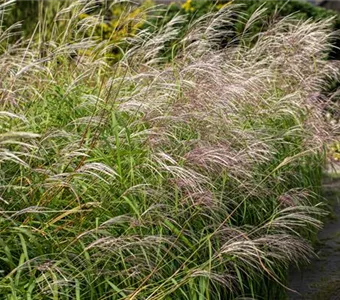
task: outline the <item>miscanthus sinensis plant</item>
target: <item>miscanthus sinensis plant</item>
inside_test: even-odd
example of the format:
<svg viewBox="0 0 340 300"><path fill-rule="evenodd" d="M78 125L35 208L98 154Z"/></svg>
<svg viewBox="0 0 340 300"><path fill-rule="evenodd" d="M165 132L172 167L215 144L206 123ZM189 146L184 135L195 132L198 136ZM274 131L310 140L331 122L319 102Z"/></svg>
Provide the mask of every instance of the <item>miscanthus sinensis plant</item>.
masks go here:
<svg viewBox="0 0 340 300"><path fill-rule="evenodd" d="M131 44L120 61L111 66L104 58L112 46L109 41L100 41L89 33L101 20L100 15L77 18L95 3L75 1L68 7L60 10L48 35L39 26L31 40L8 43L18 26L1 32L0 85L0 299L233 299L240 297L278 299L285 289L285 276L289 265L308 261L313 253L308 241L321 225L320 190L321 169L325 158L324 146L336 137L337 128L325 121L324 112L330 104L319 92L327 76L337 76L338 69L325 60L332 36L329 27L331 21L300 22L291 17L276 21L251 43L246 31L223 48L219 38L230 35L230 23L238 7L228 6L215 13L208 14L190 24L183 38L176 41L182 18L177 17L151 33L145 29L123 42ZM164 46L172 43L176 49L170 62L161 56ZM247 31L262 14L258 10L245 25Z"/></svg>

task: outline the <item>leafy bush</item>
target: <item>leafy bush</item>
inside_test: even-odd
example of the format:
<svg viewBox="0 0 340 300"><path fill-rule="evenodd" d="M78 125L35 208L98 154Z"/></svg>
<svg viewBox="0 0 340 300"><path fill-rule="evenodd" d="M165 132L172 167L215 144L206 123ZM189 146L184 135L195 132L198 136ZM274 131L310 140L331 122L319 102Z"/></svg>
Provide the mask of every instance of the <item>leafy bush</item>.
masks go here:
<svg viewBox="0 0 340 300"><path fill-rule="evenodd" d="M110 40L100 41L94 33L102 22L101 16L95 14L82 17L93 3L76 1L56 14L48 39L35 38L7 45L10 31L0 31L4 49L0 55L1 80L0 101L0 260L0 298L5 299L232 299L239 297L278 299L283 296L282 286L289 265L308 261L313 249L308 242L321 225L322 212L319 195L322 165L325 159L325 145L334 140L337 127L327 122L323 114L327 103L318 100L318 93L324 82L324 75L338 72L334 65L325 60L331 35L331 20L297 22L290 17L274 23L250 45L246 41L247 31L237 37L239 42L219 49L220 37L228 34L235 8L230 5L188 24L180 15L153 31L141 30L123 40L130 45L123 53L121 60L109 65L105 57L113 49ZM159 63L166 44L177 48L169 63ZM179 31L185 29L178 40Z"/></svg>

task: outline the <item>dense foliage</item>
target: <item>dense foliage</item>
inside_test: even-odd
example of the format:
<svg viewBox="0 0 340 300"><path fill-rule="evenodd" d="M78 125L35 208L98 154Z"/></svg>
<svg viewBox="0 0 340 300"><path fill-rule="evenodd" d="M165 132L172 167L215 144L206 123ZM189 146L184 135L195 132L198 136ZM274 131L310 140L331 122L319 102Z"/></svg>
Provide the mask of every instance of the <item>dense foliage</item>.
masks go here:
<svg viewBox="0 0 340 300"><path fill-rule="evenodd" d="M79 18L84 18L90 14L102 13L102 21L97 25L96 34L102 39L108 39L115 45L128 36L134 35L137 30L147 28L157 30L176 16L180 15L187 20L181 23L178 39L186 32L187 26L207 13L217 11L223 7L233 4L237 6L234 10L238 12L230 18L230 33L225 37L221 38L221 43L224 47L228 42L232 42L234 37L244 31L247 22L254 13L261 11L261 17L252 26L248 33L251 39L264 30L279 19L293 14L296 19L305 20L311 19L318 20L333 17L332 30L340 30L340 17L336 12L315 6L307 2L294 0L288 1L244 0L220 0L216 1L206 0L195 1L188 0L182 4L174 2L167 6L157 10L148 10L152 6L153 0L143 1L143 6L137 6L131 1L117 1L103 0L97 2L97 7L86 10ZM29 0L25 1L18 1L10 7L3 20L3 24L5 28L18 21L22 22L22 36L31 36L36 29L39 19L44 19L46 23L53 23L53 17L62 4L57 0L44 1ZM334 47L331 53L331 58L339 58L338 49L339 44L338 40L334 40ZM121 58L122 52L119 48L114 47L111 56L115 60ZM173 49L167 49L166 52L169 56ZM66 0L64 5L71 2Z"/></svg>
<svg viewBox="0 0 340 300"><path fill-rule="evenodd" d="M303 20L312 19L316 21L333 17L332 26L333 31L340 30L340 16L334 11L324 9L303 1L277 1L255 0L238 0L230 1L226 0L212 1L207 0L197 1L188 0L181 5L175 2L169 5L163 13L163 17L155 20L156 27L161 26L173 19L174 16L179 15L183 16L188 22L182 23L183 27L179 34L184 34L186 31L186 25L193 21L198 19L203 15L207 13L216 11L231 4L235 5L235 14L230 16L229 30L229 34L221 38L221 42L222 46L234 41L235 36L240 34L244 31L248 21L251 21L251 17L260 12L261 16L256 22L252 22L252 27L247 29L247 34L249 38L248 42L252 42L259 33L265 30L280 19L293 15L296 19ZM331 52L331 58L339 58L337 46L339 47L338 40L333 40L334 46Z"/></svg>
<svg viewBox="0 0 340 300"><path fill-rule="evenodd" d="M333 20L297 20L292 17L272 21L267 27L257 27L263 15L257 11L246 19L242 31L231 33L235 43L227 42L221 46L221 37L229 37L239 15L238 7L228 4L203 14L198 19L182 13L165 22L163 11L155 24L158 9L149 6L136 12L134 7L124 6L123 16L135 13L129 24L138 24L138 30L115 23L112 35L106 36L97 32L103 25L105 13L96 1L72 1L69 6L49 10L52 24L41 16L32 36L15 42L10 38L18 28L0 30L0 298L9 300L26 299L93 299L185 299L189 300L250 298L283 299L287 269L293 264L307 263L313 253L310 242L322 224L323 208L319 194L326 146L337 138L338 124L329 122L324 112L338 109L330 99L321 99L320 91L327 82L326 77L337 77L338 67L326 60L331 46ZM113 44L110 37L123 29L129 31ZM151 18L147 27L139 26L139 20L145 20L145 10ZM106 59L118 47L121 52L116 61ZM249 44L254 25L262 33ZM122 9L119 3L110 7L112 11ZM192 13L191 8L185 5L183 10Z"/></svg>

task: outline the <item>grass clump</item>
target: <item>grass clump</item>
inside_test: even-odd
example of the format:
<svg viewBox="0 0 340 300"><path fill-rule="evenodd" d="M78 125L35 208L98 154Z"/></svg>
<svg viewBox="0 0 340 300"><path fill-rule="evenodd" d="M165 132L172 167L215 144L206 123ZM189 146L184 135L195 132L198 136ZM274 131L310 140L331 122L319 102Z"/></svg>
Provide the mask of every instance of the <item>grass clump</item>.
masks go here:
<svg viewBox="0 0 340 300"><path fill-rule="evenodd" d="M0 296L5 299L234 299L238 297L265 298L281 298L288 265L308 261L313 253L308 241L321 225L320 218L323 214L318 196L326 144L334 139L337 127L328 123L323 114L329 101L320 98L319 90L324 85L324 76L338 73L336 67L325 60L329 47L331 20L301 22L289 17L282 19L260 34L253 46L241 42L246 32L238 37L239 41L222 49L216 46L221 36L228 34L228 25L237 8L230 5L216 12L206 14L189 26L176 48L180 49L169 63L160 55L167 44L177 37L178 24L186 21L179 16L151 34L145 29L123 40L130 45L121 60L112 65L104 58L113 45L88 34L91 28L96 28L101 21L101 15L84 17L84 13L93 3L78 1L58 12L49 39L32 39L11 44L6 43L9 31L1 32L0 157L0 257L1 261ZM244 28L252 28L250 21Z"/></svg>

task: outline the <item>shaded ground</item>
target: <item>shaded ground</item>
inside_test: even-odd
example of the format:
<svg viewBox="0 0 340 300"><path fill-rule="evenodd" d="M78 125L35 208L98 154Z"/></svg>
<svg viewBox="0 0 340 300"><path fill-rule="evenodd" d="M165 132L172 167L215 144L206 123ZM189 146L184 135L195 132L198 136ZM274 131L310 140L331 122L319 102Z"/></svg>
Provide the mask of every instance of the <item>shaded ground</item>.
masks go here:
<svg viewBox="0 0 340 300"><path fill-rule="evenodd" d="M340 299L340 178L328 178L324 185L324 195L334 206L333 214L329 218L329 222L319 234L319 241L316 247L316 252L318 257L314 259L310 265L302 270L293 270L290 272L289 283L289 288L299 292L297 293L288 292L288 300L335 300Z"/></svg>

